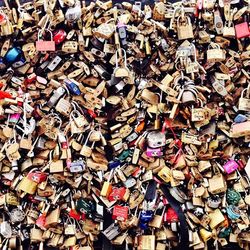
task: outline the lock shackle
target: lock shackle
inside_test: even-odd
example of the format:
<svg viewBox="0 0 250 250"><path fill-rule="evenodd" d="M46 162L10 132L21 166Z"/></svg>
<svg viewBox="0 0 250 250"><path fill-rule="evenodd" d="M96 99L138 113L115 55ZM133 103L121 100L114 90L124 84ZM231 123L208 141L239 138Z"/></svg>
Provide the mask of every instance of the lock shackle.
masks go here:
<svg viewBox="0 0 250 250"><path fill-rule="evenodd" d="M177 19L177 24L179 25L181 22L187 24L191 24L191 21L189 17L187 16L181 17L183 16L179 16ZM181 20L186 19L183 21Z"/></svg>
<svg viewBox="0 0 250 250"><path fill-rule="evenodd" d="M185 80L186 81L190 81L190 78L186 76L182 76L184 75L180 76L179 76L174 79L174 88L178 86L184 86L178 82Z"/></svg>
<svg viewBox="0 0 250 250"><path fill-rule="evenodd" d="M241 98L243 98L245 91L246 93L246 97L249 98L250 92L250 87L243 89L243 91L241 93Z"/></svg>
<svg viewBox="0 0 250 250"><path fill-rule="evenodd" d="M62 120L56 113L54 116L55 121L56 119L59 124L58 128L60 129L62 125Z"/></svg>
<svg viewBox="0 0 250 250"><path fill-rule="evenodd" d="M180 57L180 60L175 63L175 67L179 72L183 72L185 69L185 67L183 57Z"/></svg>
<svg viewBox="0 0 250 250"><path fill-rule="evenodd" d="M45 29L45 30L40 29L38 32L38 41L41 41L40 37L43 37L42 32L45 31L49 32L50 34L50 41L53 41L53 37L52 33L49 29Z"/></svg>
<svg viewBox="0 0 250 250"><path fill-rule="evenodd" d="M84 146L86 146L89 140L90 136L94 131L95 130L91 130L88 134L88 135L84 143Z"/></svg>
<svg viewBox="0 0 250 250"><path fill-rule="evenodd" d="M249 98L250 98L250 82L248 82L248 85L246 89L247 89L246 93L246 97Z"/></svg>
<svg viewBox="0 0 250 250"><path fill-rule="evenodd" d="M70 121L73 121L75 117L74 114L78 114L76 115L81 116L81 113L76 109L75 109L71 111L70 116Z"/></svg>
<svg viewBox="0 0 250 250"><path fill-rule="evenodd" d="M84 114L84 112L80 106L76 101L72 101L71 103L73 107L73 108L77 110L78 108L78 111L82 114Z"/></svg>
<svg viewBox="0 0 250 250"><path fill-rule="evenodd" d="M211 42L208 46L208 50L211 49L221 49L220 45L217 43Z"/></svg>
<svg viewBox="0 0 250 250"><path fill-rule="evenodd" d="M199 98L197 96L197 102L200 103L200 107L203 108L204 106L204 105L203 101Z"/></svg>
<svg viewBox="0 0 250 250"><path fill-rule="evenodd" d="M118 63L118 52L121 51L121 56L123 52L124 58L124 67L128 68L127 67L127 58L125 49L121 48L120 48L116 50L115 58L116 62L116 68L120 67L119 66Z"/></svg>
<svg viewBox="0 0 250 250"><path fill-rule="evenodd" d="M175 7L174 10L173 15L170 21L170 29L174 28L173 27L173 23L174 23L177 11L181 10L181 7Z"/></svg>

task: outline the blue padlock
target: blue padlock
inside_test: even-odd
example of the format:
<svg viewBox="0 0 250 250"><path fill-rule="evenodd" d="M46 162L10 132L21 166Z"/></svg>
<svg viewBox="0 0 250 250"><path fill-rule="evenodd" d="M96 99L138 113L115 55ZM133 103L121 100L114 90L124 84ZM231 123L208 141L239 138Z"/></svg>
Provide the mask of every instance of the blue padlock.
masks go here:
<svg viewBox="0 0 250 250"><path fill-rule="evenodd" d="M234 122L239 123L245 122L247 119L247 117L246 116L242 114L239 114L235 117Z"/></svg>
<svg viewBox="0 0 250 250"><path fill-rule="evenodd" d="M12 65L13 68L17 68L23 66L26 62L26 60L25 59L21 57L18 61L15 61Z"/></svg>
<svg viewBox="0 0 250 250"><path fill-rule="evenodd" d="M65 82L67 87L69 90L71 94L78 95L78 96L81 95L81 92L78 86L73 82L67 79L65 79L64 82Z"/></svg>
<svg viewBox="0 0 250 250"><path fill-rule="evenodd" d="M142 211L140 215L139 224L141 229L144 230L148 229L148 221L149 223L152 219L154 214L153 211L149 210L145 211Z"/></svg>
<svg viewBox="0 0 250 250"><path fill-rule="evenodd" d="M20 48L14 47L12 48L6 53L5 58L6 62L8 63L12 63L16 61L20 56L22 52L22 50Z"/></svg>
<svg viewBox="0 0 250 250"><path fill-rule="evenodd" d="M152 220L154 212L153 214L153 211L149 210L145 211L142 211L140 215L140 222L145 223L147 223Z"/></svg>
<svg viewBox="0 0 250 250"><path fill-rule="evenodd" d="M118 159L117 161L112 161L108 163L109 170L110 169L114 169L121 165L121 163Z"/></svg>

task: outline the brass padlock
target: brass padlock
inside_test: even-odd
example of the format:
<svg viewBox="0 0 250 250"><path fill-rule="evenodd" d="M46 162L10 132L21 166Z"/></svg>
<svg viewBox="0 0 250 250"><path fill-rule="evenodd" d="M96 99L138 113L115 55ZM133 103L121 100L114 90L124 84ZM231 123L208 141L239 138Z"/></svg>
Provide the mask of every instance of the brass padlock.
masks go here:
<svg viewBox="0 0 250 250"><path fill-rule="evenodd" d="M210 62L221 62L225 60L226 59L225 52L221 49L219 45L215 43L210 43L209 47L208 45L207 56L207 61Z"/></svg>
<svg viewBox="0 0 250 250"><path fill-rule="evenodd" d="M178 38L179 40L183 40L187 39L194 38L193 30L193 26L192 26L190 18L186 16L184 17L184 21L180 15L177 20L177 32Z"/></svg>
<svg viewBox="0 0 250 250"><path fill-rule="evenodd" d="M62 46L62 51L66 53L77 53L78 51L78 43L74 41L66 41Z"/></svg>
<svg viewBox="0 0 250 250"><path fill-rule="evenodd" d="M249 87L244 89L241 94L241 97L239 99L239 110L244 111L250 112L250 94L249 96L250 92L250 85L249 83ZM246 97L243 96L245 95Z"/></svg>
<svg viewBox="0 0 250 250"><path fill-rule="evenodd" d="M37 188L37 186L38 184L30 179L26 176L21 180L21 181L18 186L17 189L29 194L34 194L36 192Z"/></svg>

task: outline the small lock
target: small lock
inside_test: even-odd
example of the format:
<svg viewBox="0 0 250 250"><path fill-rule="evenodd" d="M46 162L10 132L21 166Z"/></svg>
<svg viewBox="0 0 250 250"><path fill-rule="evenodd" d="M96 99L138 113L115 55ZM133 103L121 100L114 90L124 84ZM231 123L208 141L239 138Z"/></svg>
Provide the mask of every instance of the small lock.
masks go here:
<svg viewBox="0 0 250 250"><path fill-rule="evenodd" d="M83 160L76 160L78 161L71 162L70 165L70 172L73 173L83 172L83 171L85 168L85 162L84 164Z"/></svg>
<svg viewBox="0 0 250 250"><path fill-rule="evenodd" d="M219 45L215 43L211 43L208 47L207 54L207 61L210 62L221 62L225 60L226 58L225 52L221 49ZM212 46L213 44L213 48Z"/></svg>
<svg viewBox="0 0 250 250"><path fill-rule="evenodd" d="M65 116L69 116L72 108L71 105L71 103L67 100L63 98L60 98L60 99L57 104L55 108L57 112L58 112L64 115Z"/></svg>
<svg viewBox="0 0 250 250"><path fill-rule="evenodd" d="M66 53L77 53L78 51L78 43L74 41L67 41L63 43L62 47L62 51Z"/></svg>
<svg viewBox="0 0 250 250"><path fill-rule="evenodd" d="M58 89L53 92L53 94L49 100L47 104L51 109L57 102L66 92L66 91L63 87L59 87Z"/></svg>
<svg viewBox="0 0 250 250"><path fill-rule="evenodd" d="M250 95L249 97L250 91L250 85L249 83L249 87L244 89L241 94L241 97L239 99L239 104L238 106L239 110L243 111L247 111L250 112L250 97L249 99Z"/></svg>
<svg viewBox="0 0 250 250"><path fill-rule="evenodd" d="M115 225L114 223L112 224L101 233L105 234L103 235L109 239L107 240L112 240L119 235L121 231L118 225Z"/></svg>
<svg viewBox="0 0 250 250"><path fill-rule="evenodd" d="M80 5L80 1L76 1L76 3L74 7L72 7L68 8L65 14L65 17L68 22L74 22L80 19L80 18L82 14L81 6Z"/></svg>
<svg viewBox="0 0 250 250"><path fill-rule="evenodd" d="M114 76L119 78L128 77L130 72L127 66L127 64L126 51L123 49L121 49L116 51L116 66L114 70ZM125 65L123 66L119 66L118 63L118 54L121 50L121 54L123 54L124 58L123 64Z"/></svg>
<svg viewBox="0 0 250 250"><path fill-rule="evenodd" d="M231 174L232 173L239 168L239 166L237 162L233 160L228 161L225 165L224 163L223 167L224 169L227 174Z"/></svg>

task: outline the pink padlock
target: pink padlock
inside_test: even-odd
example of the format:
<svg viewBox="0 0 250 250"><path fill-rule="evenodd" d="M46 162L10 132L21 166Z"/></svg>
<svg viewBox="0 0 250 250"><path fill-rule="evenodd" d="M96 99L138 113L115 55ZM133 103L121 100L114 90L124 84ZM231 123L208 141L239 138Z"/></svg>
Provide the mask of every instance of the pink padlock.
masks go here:
<svg viewBox="0 0 250 250"><path fill-rule="evenodd" d="M161 148L153 148L147 147L146 154L148 157L158 157L163 155L162 150L161 152Z"/></svg>
<svg viewBox="0 0 250 250"><path fill-rule="evenodd" d="M237 162L233 160L229 160L223 167L226 173L229 174L233 173L236 169L238 169L239 166Z"/></svg>
<svg viewBox="0 0 250 250"><path fill-rule="evenodd" d="M248 37L250 36L249 27L247 22L245 22L235 25L236 37L238 39Z"/></svg>

